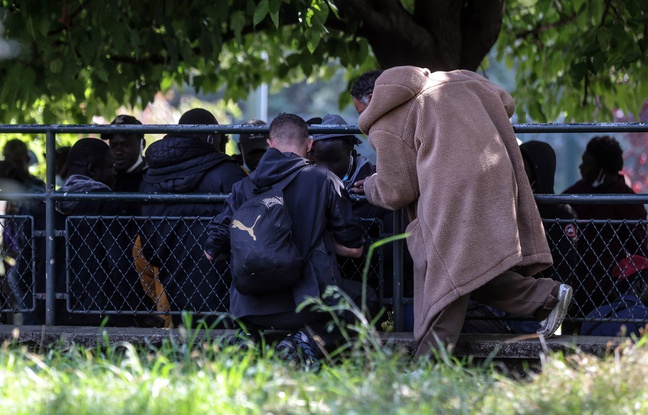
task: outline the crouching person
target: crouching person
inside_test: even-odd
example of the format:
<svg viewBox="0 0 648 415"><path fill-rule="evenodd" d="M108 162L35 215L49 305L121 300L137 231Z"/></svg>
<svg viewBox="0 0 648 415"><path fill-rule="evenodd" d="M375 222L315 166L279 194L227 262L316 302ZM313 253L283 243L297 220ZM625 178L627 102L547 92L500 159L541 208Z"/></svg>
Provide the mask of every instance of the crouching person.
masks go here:
<svg viewBox="0 0 648 415"><path fill-rule="evenodd" d="M320 298L329 285L339 286L359 305L362 294L360 283L341 279L335 254L358 257L362 254L364 240L362 227L354 218L349 200L343 197L344 185L334 174L310 164L305 158L312 145L305 121L294 114L281 114L270 124L268 143L270 147L261 159L256 170L240 182L234 185L223 212L211 222L204 254L211 260L231 254L232 285L230 289L230 313L245 324L260 329L289 330L290 334L277 345L277 352L289 359L299 361L308 367L316 368L323 348L333 345L341 339L339 331L327 332L326 327L332 316L328 313L307 310L297 311L298 304L309 298ZM377 297L373 291L367 294L369 308L377 307ZM329 305L331 299L324 299Z"/></svg>

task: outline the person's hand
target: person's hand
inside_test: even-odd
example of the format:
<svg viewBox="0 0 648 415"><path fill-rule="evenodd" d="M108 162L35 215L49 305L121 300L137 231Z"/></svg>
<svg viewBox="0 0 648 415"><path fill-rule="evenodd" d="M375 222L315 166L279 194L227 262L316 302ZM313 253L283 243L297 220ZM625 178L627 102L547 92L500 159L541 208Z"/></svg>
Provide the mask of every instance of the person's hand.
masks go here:
<svg viewBox="0 0 648 415"><path fill-rule="evenodd" d="M204 254L207 259L207 260L212 261L215 259L205 251L204 250Z"/></svg>
<svg viewBox="0 0 648 415"><path fill-rule="evenodd" d="M364 245L357 248L353 248L343 245L336 241L333 241L334 247L334 252L339 256L347 257L358 258L362 256L364 249Z"/></svg>
<svg viewBox="0 0 648 415"><path fill-rule="evenodd" d="M365 179L363 179L353 183L353 185L350 189L350 192L363 195L364 193L365 195L364 189L364 185Z"/></svg>

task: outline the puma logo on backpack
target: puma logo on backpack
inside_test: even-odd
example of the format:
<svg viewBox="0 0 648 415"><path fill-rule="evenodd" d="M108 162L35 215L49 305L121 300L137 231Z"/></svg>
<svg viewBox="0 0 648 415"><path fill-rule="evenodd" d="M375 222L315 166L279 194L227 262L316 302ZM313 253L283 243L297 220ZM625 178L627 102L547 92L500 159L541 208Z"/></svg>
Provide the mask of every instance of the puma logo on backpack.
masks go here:
<svg viewBox="0 0 648 415"><path fill-rule="evenodd" d="M246 226L238 220L236 220L232 221L231 229L239 229L243 231L246 231L251 236L254 241L256 241L256 237L254 233L254 228L259 219L260 219L261 215L258 215L254 223L250 228Z"/></svg>
<svg viewBox="0 0 648 415"><path fill-rule="evenodd" d="M301 169L268 188L256 189L249 193L250 197L233 213L230 226L231 272L233 285L242 295L263 295L287 289L301 279L304 261L293 241L292 230L292 219L288 210L284 204L283 188L294 179Z"/></svg>

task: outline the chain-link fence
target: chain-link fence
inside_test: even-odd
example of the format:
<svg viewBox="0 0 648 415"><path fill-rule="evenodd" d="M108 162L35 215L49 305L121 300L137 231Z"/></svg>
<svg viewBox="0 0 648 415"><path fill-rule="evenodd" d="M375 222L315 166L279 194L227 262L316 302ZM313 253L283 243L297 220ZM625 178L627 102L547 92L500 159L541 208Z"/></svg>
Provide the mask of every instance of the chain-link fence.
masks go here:
<svg viewBox="0 0 648 415"><path fill-rule="evenodd" d="M228 311L229 270L227 261L207 261L202 253L209 217L71 216L57 223L54 204L58 200L118 200L165 203L222 203L227 195L63 194L53 191L54 138L57 132L68 132L65 126L38 126L37 131L47 133L47 181L49 191L43 194L4 194L4 200L45 200L45 206L40 215L0 215L0 229L2 233L3 279L0 293L1 311L6 314L21 313L33 324L102 324L107 315L111 325L157 325L159 318L178 318L187 311L206 316L217 316ZM554 265L541 275L571 284L574 289L574 300L565 324L618 322L629 323L648 323L648 315L633 305L628 292L642 288L639 280L614 275L621 259L633 254L646 256L646 220L594 219L588 220L545 218L544 223L548 241L553 251ZM397 331L407 327L413 287L411 262L403 240L376 248L367 270L368 284L376 290L383 306L393 309ZM190 128L194 131L247 132L260 127L240 126L68 126L70 131L103 132L118 130L150 132L171 132ZM648 203L646 195L537 196L539 203L551 204L566 203ZM370 243L405 230L404 212L398 212L392 220L394 232L387 234L381 218L363 218L366 240ZM340 260L342 275L353 280L362 280L366 258ZM478 318L514 322L521 319L495 312ZM358 132L347 128L310 127L313 132ZM0 131L20 132L28 126L0 126ZM532 132L551 128L531 125L526 127ZM605 130L609 125L598 125L593 131ZM644 124L637 126L638 131L648 131ZM612 126L627 129L628 124Z"/></svg>

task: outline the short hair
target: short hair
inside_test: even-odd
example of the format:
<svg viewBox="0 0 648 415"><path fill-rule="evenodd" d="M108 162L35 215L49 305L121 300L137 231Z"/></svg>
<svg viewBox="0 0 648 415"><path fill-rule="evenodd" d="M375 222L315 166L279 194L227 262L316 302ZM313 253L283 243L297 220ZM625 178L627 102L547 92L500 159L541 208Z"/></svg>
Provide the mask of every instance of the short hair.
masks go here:
<svg viewBox="0 0 648 415"><path fill-rule="evenodd" d="M585 152L590 154L596 159L597 163L605 172L609 173L616 174L623 169L624 162L623 159L623 152L619 143L614 137L608 136L595 136L587 144Z"/></svg>
<svg viewBox="0 0 648 415"><path fill-rule="evenodd" d="M248 140L261 139L265 140L269 135L266 133L258 133L239 133L239 145L243 142ZM258 126L262 126L267 124L265 121L257 119L251 119L242 125Z"/></svg>
<svg viewBox="0 0 648 415"><path fill-rule="evenodd" d="M270 124L269 129L269 137L278 142L284 144L302 144L309 139L308 126L302 118L294 114L282 113L275 118Z"/></svg>
<svg viewBox="0 0 648 415"><path fill-rule="evenodd" d="M80 139L73 145L68 154L67 161L69 175L86 173L89 163L98 164L104 162L106 158L111 152L109 145L100 139L86 137Z"/></svg>
<svg viewBox="0 0 648 415"><path fill-rule="evenodd" d="M355 80L352 85L349 92L352 97L366 104L369 102L368 98L373 92L376 80L383 72L383 70L373 70L364 73Z"/></svg>
<svg viewBox="0 0 648 415"><path fill-rule="evenodd" d="M214 115L209 111L203 108L195 108L185 112L180 118L178 124L181 125L201 124L212 125L219 125L219 123ZM199 133L193 134L187 133L183 133L183 135L200 139L209 143L210 139L211 133ZM223 141L227 142L228 139L226 135L221 134L221 145Z"/></svg>

